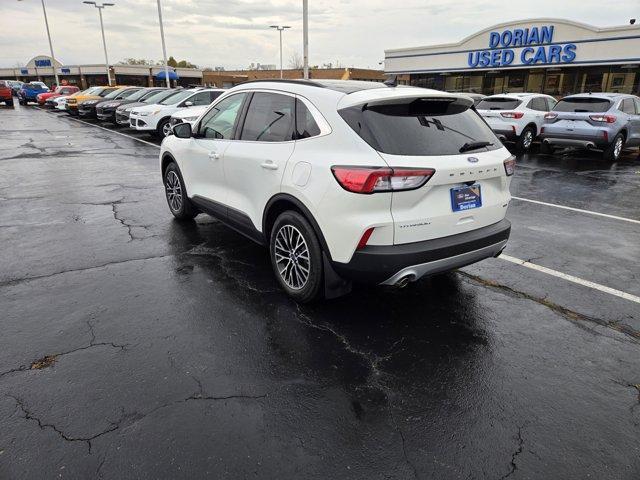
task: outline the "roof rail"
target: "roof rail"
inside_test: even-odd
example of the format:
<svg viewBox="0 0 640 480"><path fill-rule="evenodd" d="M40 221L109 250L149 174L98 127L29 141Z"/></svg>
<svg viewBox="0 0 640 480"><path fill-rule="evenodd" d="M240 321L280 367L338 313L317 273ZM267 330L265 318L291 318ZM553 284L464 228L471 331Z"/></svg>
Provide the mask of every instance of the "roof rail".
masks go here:
<svg viewBox="0 0 640 480"><path fill-rule="evenodd" d="M255 79L253 80L248 80L240 83L237 85L244 85L250 83L288 83L302 85L317 87L322 88L326 88L319 83L310 80L302 79Z"/></svg>

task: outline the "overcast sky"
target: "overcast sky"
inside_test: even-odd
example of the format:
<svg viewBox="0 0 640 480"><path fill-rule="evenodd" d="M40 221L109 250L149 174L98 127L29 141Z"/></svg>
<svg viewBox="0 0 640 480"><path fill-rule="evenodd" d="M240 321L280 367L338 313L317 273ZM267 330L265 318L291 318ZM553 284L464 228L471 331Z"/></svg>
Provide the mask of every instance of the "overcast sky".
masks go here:
<svg viewBox="0 0 640 480"><path fill-rule="evenodd" d="M523 0L517 1L455 0L310 0L310 65L339 61L342 66L378 68L378 62L384 58L384 49L457 41L474 32L500 22L545 16L570 19L598 26L626 25L630 17L640 17L640 2L636 0ZM302 0L162 0L168 54L204 67L246 68L250 63L276 64L278 60L277 32L267 27L273 23L293 26L283 36L285 67L293 51L302 52ZM157 15L156 0L108 0L117 4L103 11L110 63L114 63L129 57L159 60L162 56ZM78 0L45 0L56 57L64 64L104 63L97 9ZM11 67L24 64L36 54L49 54L40 0L0 0L0 66Z"/></svg>

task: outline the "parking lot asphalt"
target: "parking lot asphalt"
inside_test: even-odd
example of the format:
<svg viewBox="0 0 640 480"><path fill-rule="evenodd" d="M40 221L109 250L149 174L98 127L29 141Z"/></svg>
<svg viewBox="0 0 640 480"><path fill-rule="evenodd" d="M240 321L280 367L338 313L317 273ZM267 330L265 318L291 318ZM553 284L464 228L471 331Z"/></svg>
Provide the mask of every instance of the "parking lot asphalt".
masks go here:
<svg viewBox="0 0 640 480"><path fill-rule="evenodd" d="M348 297L300 307L279 291L265 251L204 214L187 226L173 221L165 202L157 163L158 148L121 135L33 107L0 108L0 327L0 479L142 479L251 478L638 479L640 474L640 158L635 150L613 165L581 152L553 157L534 154L519 156L508 215L514 227L504 256L418 282L404 289L359 287Z"/></svg>

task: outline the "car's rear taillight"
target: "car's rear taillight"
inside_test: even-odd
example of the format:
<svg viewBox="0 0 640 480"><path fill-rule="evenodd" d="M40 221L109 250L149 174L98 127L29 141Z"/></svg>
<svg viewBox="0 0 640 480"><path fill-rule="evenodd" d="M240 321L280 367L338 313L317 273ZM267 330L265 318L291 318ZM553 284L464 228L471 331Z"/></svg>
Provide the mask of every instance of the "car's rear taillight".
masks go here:
<svg viewBox="0 0 640 480"><path fill-rule="evenodd" d="M512 156L507 159L503 162L506 175L508 176L512 176L515 172L516 164L516 157L512 155Z"/></svg>
<svg viewBox="0 0 640 480"><path fill-rule="evenodd" d="M411 190L419 188L425 184L435 173L435 169L413 168L361 167L359 166L333 166L331 169L335 178L342 187L347 191L355 193L368 194L380 192Z"/></svg>
<svg viewBox="0 0 640 480"><path fill-rule="evenodd" d="M519 119L523 117L524 113L522 112L501 112L501 116L505 118L510 118Z"/></svg>
<svg viewBox="0 0 640 480"><path fill-rule="evenodd" d="M544 115L544 119L547 120L552 120L557 118L559 116L555 113L549 112Z"/></svg>
<svg viewBox="0 0 640 480"><path fill-rule="evenodd" d="M594 121L598 122L607 123L615 123L617 118L613 115L605 114L603 115L590 115L589 118Z"/></svg>

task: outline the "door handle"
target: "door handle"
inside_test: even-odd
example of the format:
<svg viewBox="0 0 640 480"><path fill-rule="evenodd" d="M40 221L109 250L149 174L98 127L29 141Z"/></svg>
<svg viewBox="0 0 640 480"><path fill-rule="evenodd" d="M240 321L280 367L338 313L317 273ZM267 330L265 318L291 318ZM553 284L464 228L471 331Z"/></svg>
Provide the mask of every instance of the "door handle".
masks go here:
<svg viewBox="0 0 640 480"><path fill-rule="evenodd" d="M265 162L260 165L262 168L272 170L276 170L279 168L277 164L270 160Z"/></svg>
<svg viewBox="0 0 640 480"><path fill-rule="evenodd" d="M211 160L217 160L220 158L220 154L218 152L212 151L208 153L208 155Z"/></svg>

